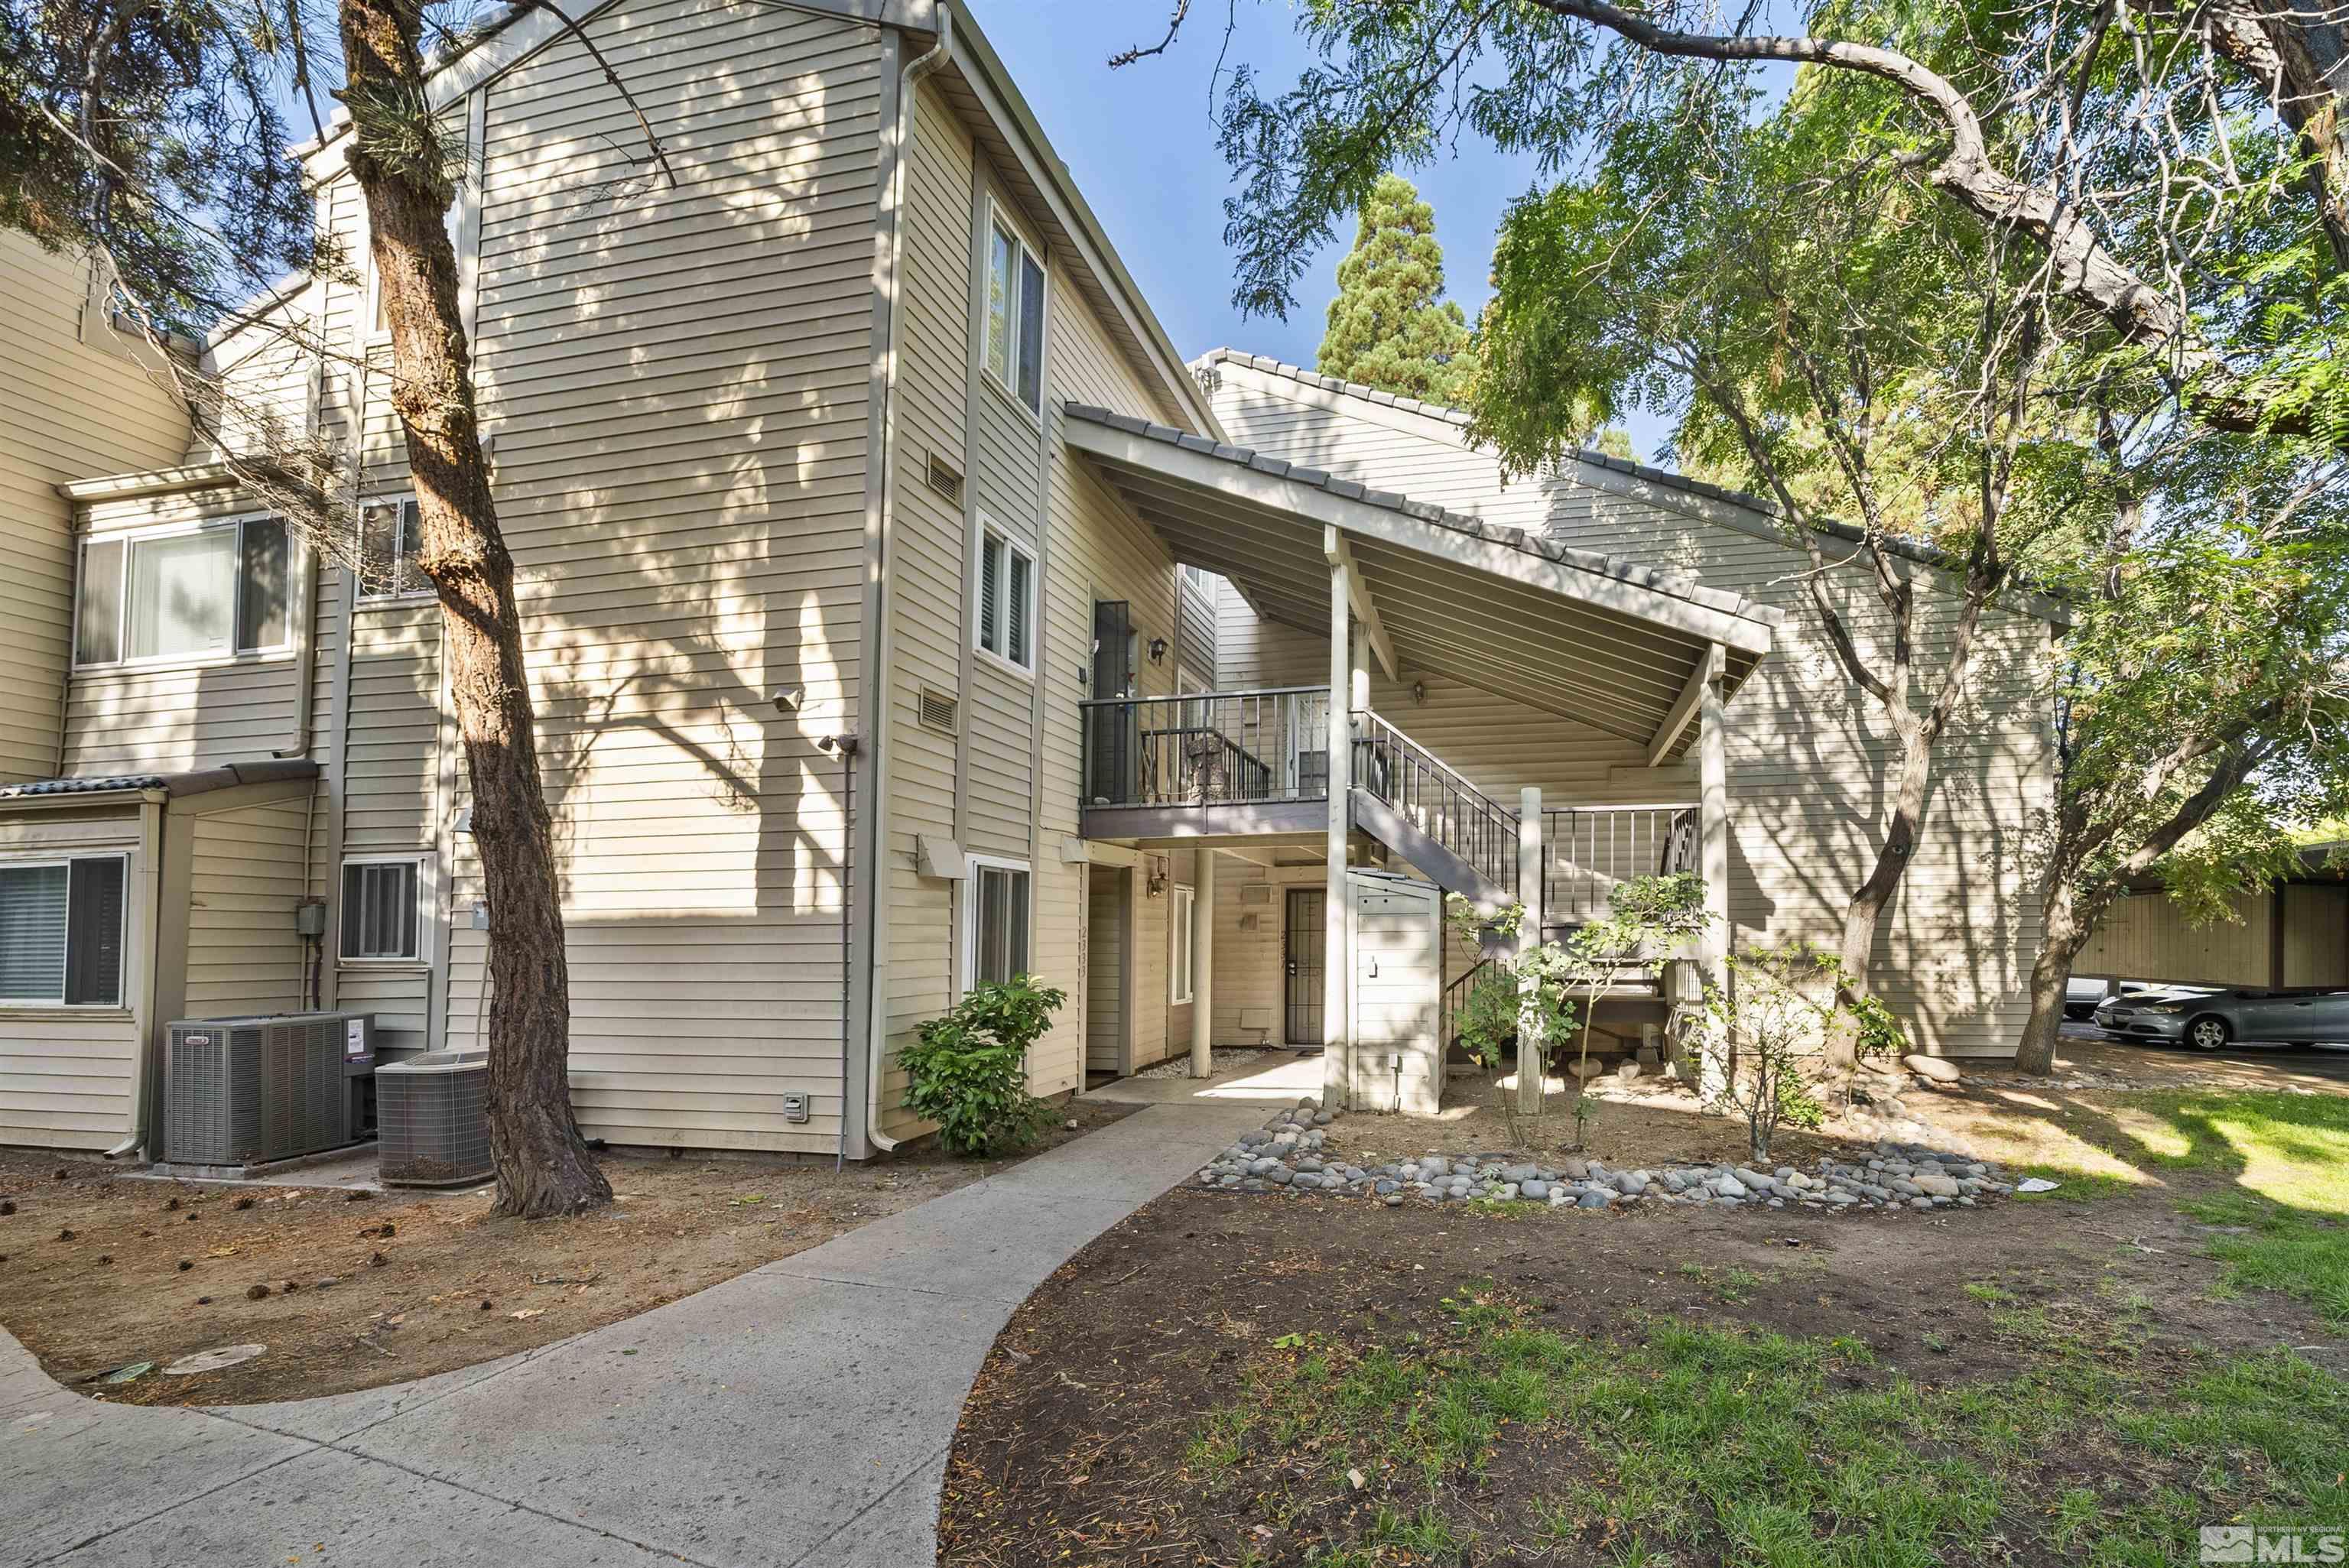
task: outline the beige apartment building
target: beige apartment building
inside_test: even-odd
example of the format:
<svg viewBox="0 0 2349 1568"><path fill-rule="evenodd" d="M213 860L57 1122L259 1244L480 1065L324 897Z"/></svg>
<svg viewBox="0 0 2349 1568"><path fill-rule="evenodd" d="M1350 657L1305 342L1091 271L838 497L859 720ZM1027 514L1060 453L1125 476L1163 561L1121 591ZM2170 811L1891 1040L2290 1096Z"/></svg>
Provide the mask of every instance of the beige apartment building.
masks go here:
<svg viewBox="0 0 2349 1568"><path fill-rule="evenodd" d="M1181 359L961 0L616 0L582 16L664 140L675 187L653 174L633 115L576 39L527 9L437 74L435 98L464 130L471 171L453 221L502 521L516 558L571 951L573 1097L584 1129L616 1146L867 1156L926 1130L904 1108L894 1051L974 982L1030 972L1071 997L1030 1067L1048 1095L1213 1042L1322 1049L1330 1092L1363 1108L1427 1108L1441 1095L1450 1006L1478 959L1443 934L1441 894L1524 901L1569 926L1629 875L1699 871L1731 940L1829 935L1884 814L1886 735L1798 609L1795 552L1759 502L1595 457L1506 487L1451 414L1236 353ZM432 598L414 569L411 505L370 289L316 278L284 307L329 354L259 328L204 351L246 390L341 443L363 508L353 553L308 551L180 426L45 483L74 533L47 623L71 663L24 679L62 716L55 760L33 752L0 810L0 1144L166 1149L153 1062L170 1020L320 1007L371 1010L388 1056L471 1042L482 1025L486 925ZM1935 828L1888 920L1874 980L1935 1052L2011 1051L2035 937L2023 841L2051 787L2050 726L2035 697L2048 607L2019 601L1992 614L1990 671L1945 748ZM308 153L323 222L365 255L363 209L333 135ZM1626 1044L1662 1019L1673 979L1663 971L1610 999L1600 1026ZM1838 588L1864 634L1878 624L1857 575ZM1948 602L1939 567L1916 561L1926 604ZM325 908L323 937L298 934L304 903Z"/></svg>

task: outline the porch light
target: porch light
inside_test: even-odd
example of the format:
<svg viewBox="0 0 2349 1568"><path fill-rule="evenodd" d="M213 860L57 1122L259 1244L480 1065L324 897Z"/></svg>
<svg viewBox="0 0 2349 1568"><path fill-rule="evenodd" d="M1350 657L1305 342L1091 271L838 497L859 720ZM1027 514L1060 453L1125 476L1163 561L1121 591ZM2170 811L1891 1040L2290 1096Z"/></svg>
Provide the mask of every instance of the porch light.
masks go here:
<svg viewBox="0 0 2349 1568"><path fill-rule="evenodd" d="M1168 648L1167 640L1162 636L1152 638L1148 645L1148 655L1151 663L1155 665L1163 662Z"/></svg>

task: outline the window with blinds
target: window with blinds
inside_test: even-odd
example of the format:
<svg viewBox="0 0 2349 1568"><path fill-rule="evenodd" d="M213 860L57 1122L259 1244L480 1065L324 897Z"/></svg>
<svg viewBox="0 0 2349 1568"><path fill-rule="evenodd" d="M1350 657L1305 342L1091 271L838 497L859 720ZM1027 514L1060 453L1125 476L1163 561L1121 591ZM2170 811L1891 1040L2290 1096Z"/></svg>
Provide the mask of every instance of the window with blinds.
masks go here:
<svg viewBox="0 0 2349 1568"><path fill-rule="evenodd" d="M292 545L283 519L254 518L173 531L87 542L81 550L74 655L78 665L212 658L288 648L293 643Z"/></svg>
<svg viewBox="0 0 2349 1568"><path fill-rule="evenodd" d="M974 856L967 886L965 985L1007 983L1030 972L1029 922L1030 870L1018 862L980 861Z"/></svg>
<svg viewBox="0 0 2349 1568"><path fill-rule="evenodd" d="M414 962L421 959L419 861L409 859L347 862L344 868L340 955L345 961Z"/></svg>
<svg viewBox="0 0 2349 1568"><path fill-rule="evenodd" d="M0 1004L118 1006L122 1006L127 887L126 858L111 855L45 861L0 863Z"/></svg>
<svg viewBox="0 0 2349 1568"><path fill-rule="evenodd" d="M1034 669L1035 562L1022 546L990 526L983 530L977 597L977 642L978 647L1027 673Z"/></svg>

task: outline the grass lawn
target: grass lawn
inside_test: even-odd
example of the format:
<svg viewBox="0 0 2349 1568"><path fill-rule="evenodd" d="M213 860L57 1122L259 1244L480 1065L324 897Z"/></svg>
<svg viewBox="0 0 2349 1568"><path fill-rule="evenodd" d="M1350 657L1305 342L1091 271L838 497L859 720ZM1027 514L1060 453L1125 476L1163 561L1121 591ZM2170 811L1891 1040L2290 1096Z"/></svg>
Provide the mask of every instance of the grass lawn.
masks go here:
<svg viewBox="0 0 2349 1568"><path fill-rule="evenodd" d="M1349 1206L1344 1201L1175 1192L1102 1239L1019 1309L976 1390L951 1461L941 1529L949 1568L1050 1562L1266 1568L1959 1568L2075 1563L2103 1568L2196 1564L2202 1524L2349 1525L2349 1354L2328 1332L2349 1328L2349 1096L2201 1089L2134 1093L2044 1107L2036 1163L2064 1185L2045 1201L1925 1217L1664 1212L1603 1216Z"/></svg>
<svg viewBox="0 0 2349 1568"><path fill-rule="evenodd" d="M1720 1562L1782 1568L1875 1568L2003 1561L2124 1566L2176 1563L2206 1522L2325 1522L2349 1517L2339 1458L2349 1439L2349 1386L2286 1351L2178 1362L2137 1355L2127 1315L2090 1333L2053 1326L2038 1314L1989 1306L1999 1337L2029 1355L2019 1377L1938 1387L1891 1372L1857 1338L1803 1338L1652 1317L1637 1336L1605 1342L1547 1329L1536 1305L1480 1281L1445 1298L1444 1322L1403 1344L1361 1346L1310 1336L1251 1360L1240 1395L1204 1420L1187 1458L1202 1486L1243 1491L1277 1528L1358 1492L1376 1496L1343 1542L1311 1550L1310 1568L1552 1560L1638 1565ZM1510 1501L1469 1503L1508 1455ZM1267 1455L1309 1460L1267 1489ZM1523 1465L1528 1446L1544 1450L1547 1463Z"/></svg>
<svg viewBox="0 0 2349 1568"><path fill-rule="evenodd" d="M2130 1094L2103 1111L2075 1110L2066 1120L2074 1136L2101 1157L2093 1162L2058 1155L2025 1168L2062 1184L2041 1201L2108 1198L2158 1186L2188 1188L2179 1205L2196 1220L2236 1233L2213 1237L2210 1253L2229 1264L2228 1287L2274 1289L2314 1303L2335 1326L2349 1326L2349 1097L2287 1092L2173 1091Z"/></svg>

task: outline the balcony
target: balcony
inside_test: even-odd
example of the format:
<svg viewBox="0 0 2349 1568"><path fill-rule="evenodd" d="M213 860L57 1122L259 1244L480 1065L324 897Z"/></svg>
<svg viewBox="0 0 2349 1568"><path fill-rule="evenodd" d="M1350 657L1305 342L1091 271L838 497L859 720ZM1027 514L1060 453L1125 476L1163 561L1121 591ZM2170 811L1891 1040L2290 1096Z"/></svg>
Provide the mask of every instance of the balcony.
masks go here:
<svg viewBox="0 0 2349 1568"><path fill-rule="evenodd" d="M1092 838L1159 838L1316 831L1326 830L1330 695L1327 687L1282 687L1153 697L1093 699L1083 703L1084 834Z"/></svg>

